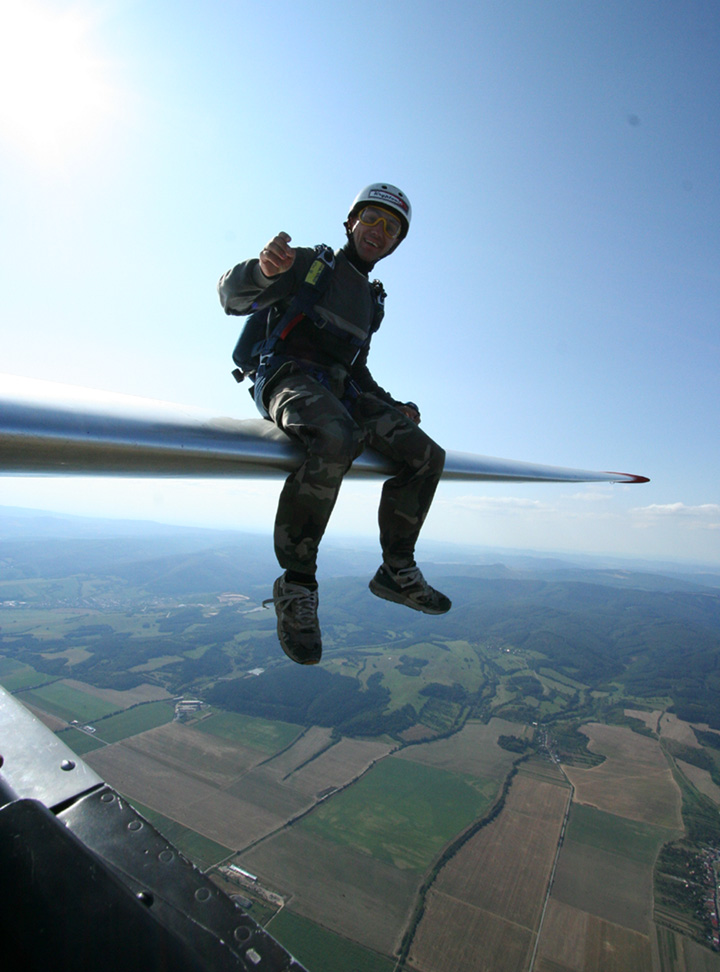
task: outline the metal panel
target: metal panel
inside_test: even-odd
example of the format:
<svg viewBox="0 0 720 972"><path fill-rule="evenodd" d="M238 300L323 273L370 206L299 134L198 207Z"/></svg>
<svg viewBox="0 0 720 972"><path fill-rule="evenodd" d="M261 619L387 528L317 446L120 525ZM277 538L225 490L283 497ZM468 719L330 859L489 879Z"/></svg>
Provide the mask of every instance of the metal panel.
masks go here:
<svg viewBox="0 0 720 972"><path fill-rule="evenodd" d="M4 689L0 686L0 803L7 803L14 799L25 798L36 799L51 810L104 783L101 778L52 732Z"/></svg>

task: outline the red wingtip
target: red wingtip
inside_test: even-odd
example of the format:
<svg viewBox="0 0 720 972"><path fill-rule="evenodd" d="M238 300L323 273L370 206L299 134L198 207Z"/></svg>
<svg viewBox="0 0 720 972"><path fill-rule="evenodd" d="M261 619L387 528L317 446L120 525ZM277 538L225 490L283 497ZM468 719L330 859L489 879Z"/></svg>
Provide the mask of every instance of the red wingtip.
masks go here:
<svg viewBox="0 0 720 972"><path fill-rule="evenodd" d="M609 475L621 477L623 482L636 483L646 483L651 482L649 478L643 476L632 474L613 472L608 472Z"/></svg>

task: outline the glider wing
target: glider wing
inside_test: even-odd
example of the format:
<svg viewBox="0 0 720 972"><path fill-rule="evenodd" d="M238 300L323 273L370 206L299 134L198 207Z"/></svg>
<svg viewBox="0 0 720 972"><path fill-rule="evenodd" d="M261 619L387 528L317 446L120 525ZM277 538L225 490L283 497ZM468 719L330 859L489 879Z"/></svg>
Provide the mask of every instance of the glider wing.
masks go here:
<svg viewBox="0 0 720 972"><path fill-rule="evenodd" d="M187 406L0 374L0 473L20 475L92 475L172 477L283 477L299 465L303 454L282 431L263 419L237 420ZM528 482L648 482L645 477L630 474L561 468L449 451L443 476L444 480ZM396 471L392 462L368 449L354 462L350 475L369 478L386 477Z"/></svg>

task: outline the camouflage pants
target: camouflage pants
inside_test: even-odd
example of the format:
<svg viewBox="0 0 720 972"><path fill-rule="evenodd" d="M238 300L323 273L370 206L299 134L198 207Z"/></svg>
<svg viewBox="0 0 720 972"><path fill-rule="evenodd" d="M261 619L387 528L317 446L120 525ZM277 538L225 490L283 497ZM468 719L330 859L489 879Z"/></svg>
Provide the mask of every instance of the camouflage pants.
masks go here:
<svg viewBox="0 0 720 972"><path fill-rule="evenodd" d="M384 483L379 510L380 541L385 563L398 568L412 563L416 541L432 501L444 464L445 452L404 414L371 394L360 395L351 414L332 390L303 372L291 372L271 384L266 402L271 419L292 438L300 442L306 453L305 462L287 478L280 496L274 531L275 552L281 567L305 573L315 573L318 548L336 501L343 478L354 460L366 445L400 464L400 471Z"/></svg>

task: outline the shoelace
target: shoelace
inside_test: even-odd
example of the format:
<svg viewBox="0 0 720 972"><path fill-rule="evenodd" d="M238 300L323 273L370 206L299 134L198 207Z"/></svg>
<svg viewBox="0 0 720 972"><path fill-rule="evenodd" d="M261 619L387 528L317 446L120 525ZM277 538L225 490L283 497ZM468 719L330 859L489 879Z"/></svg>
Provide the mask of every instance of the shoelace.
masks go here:
<svg viewBox="0 0 720 972"><path fill-rule="evenodd" d="M396 571L391 571L390 576L397 580L401 587L408 587L417 584L421 585L423 589L427 589L428 585L418 566L414 566L400 569Z"/></svg>
<svg viewBox="0 0 720 972"><path fill-rule="evenodd" d="M294 611L295 619L300 627L314 625L317 619L318 601L318 590L313 591L306 589L289 591L279 596L266 599L262 602L263 607L268 608L271 604L282 609L294 603Z"/></svg>

